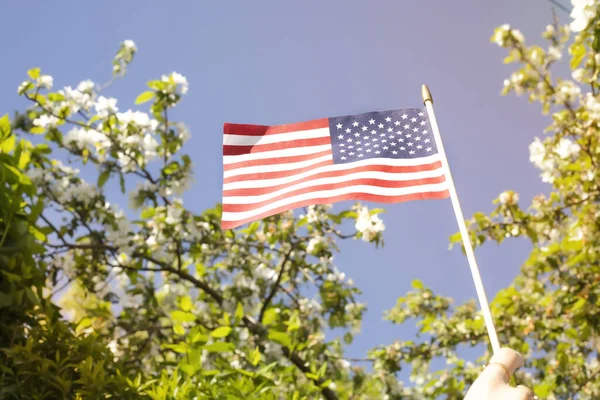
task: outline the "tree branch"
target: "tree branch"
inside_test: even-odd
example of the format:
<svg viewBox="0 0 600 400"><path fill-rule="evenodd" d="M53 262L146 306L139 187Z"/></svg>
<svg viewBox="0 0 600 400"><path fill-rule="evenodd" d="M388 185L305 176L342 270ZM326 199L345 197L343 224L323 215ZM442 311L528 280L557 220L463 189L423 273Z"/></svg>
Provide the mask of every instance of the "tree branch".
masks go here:
<svg viewBox="0 0 600 400"><path fill-rule="evenodd" d="M288 251L285 255L280 263L280 270L277 278L271 289L271 291L264 301L262 307L260 311L258 320L262 323L265 311L266 311L270 303L276 294L279 289L283 275L284 275L286 264L289 258L291 251Z"/></svg>

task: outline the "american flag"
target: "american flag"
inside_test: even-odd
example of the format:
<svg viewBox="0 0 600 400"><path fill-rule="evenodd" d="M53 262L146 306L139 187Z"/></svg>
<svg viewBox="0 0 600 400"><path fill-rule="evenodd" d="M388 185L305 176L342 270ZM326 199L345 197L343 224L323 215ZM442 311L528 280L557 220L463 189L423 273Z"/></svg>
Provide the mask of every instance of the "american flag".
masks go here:
<svg viewBox="0 0 600 400"><path fill-rule="evenodd" d="M391 203L413 200L447 198L450 193L425 108L402 109L323 119L286 125L268 126L225 123L224 128L223 161L224 167L222 229L231 229L246 223L296 208L314 204L330 204L345 200L356 200Z"/></svg>

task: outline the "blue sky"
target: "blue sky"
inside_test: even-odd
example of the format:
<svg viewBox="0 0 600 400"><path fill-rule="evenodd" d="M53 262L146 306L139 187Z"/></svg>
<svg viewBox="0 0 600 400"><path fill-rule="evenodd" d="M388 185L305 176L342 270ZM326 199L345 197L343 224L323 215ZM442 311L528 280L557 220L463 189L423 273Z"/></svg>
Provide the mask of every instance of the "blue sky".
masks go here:
<svg viewBox="0 0 600 400"><path fill-rule="evenodd" d="M55 78L55 88L90 79L102 83L110 77L110 62L122 40L133 39L140 49L126 79L115 84L106 94L118 98L121 110L133 107L133 99L145 89L145 82L175 70L187 77L191 90L172 117L187 123L193 135L185 150L194 157L197 183L185 197L186 207L199 212L220 202L222 126L224 122L278 124L378 110L421 106L420 86L428 83L435 99L436 114L465 215L492 209L491 201L504 189L518 190L524 203L545 189L528 160L528 145L548 123L539 113L539 107L515 96L501 97L499 92L512 67L503 65L504 52L488 40L496 26L507 22L522 31L530 42L541 42L539 34L551 20L551 5L543 0L466 1L339 0L194 2L125 1L81 2L75 0L58 2L8 2L3 5L3 64L0 71L0 111L10 113L26 104L15 92L29 68L37 66ZM450 201L424 201L385 206L386 247L376 250L364 243L342 243L337 266L357 283L369 308L362 333L350 349L350 356L362 356L368 348L406 338L413 328L393 326L382 321L382 312L395 304L396 299L410 289L410 282L417 277L440 294L454 297L458 303L476 297L467 262L458 248L448 252L448 237L458 230ZM526 242L509 241L501 247L487 245L476 252L489 298L512 281L529 249Z"/></svg>

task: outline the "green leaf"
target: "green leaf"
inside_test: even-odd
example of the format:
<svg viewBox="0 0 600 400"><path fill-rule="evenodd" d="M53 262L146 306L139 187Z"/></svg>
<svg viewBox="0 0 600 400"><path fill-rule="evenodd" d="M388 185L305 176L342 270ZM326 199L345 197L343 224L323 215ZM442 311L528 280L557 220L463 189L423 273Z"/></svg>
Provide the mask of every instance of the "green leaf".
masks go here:
<svg viewBox="0 0 600 400"><path fill-rule="evenodd" d="M180 324L176 323L175 325L174 323L173 329L174 333L178 335L184 335L185 333L185 328Z"/></svg>
<svg viewBox="0 0 600 400"><path fill-rule="evenodd" d="M217 342L201 347L205 350L209 352L213 352L220 353L233 351L235 349L235 345L233 343L223 342Z"/></svg>
<svg viewBox="0 0 600 400"><path fill-rule="evenodd" d="M190 296L183 296L180 300L180 306L181 310L188 312L192 310L193 306L193 303Z"/></svg>
<svg viewBox="0 0 600 400"><path fill-rule="evenodd" d="M291 347L292 343L291 339L286 333L272 330L270 330L268 334L268 338L271 340L275 341L275 342L287 347Z"/></svg>
<svg viewBox="0 0 600 400"><path fill-rule="evenodd" d="M88 317L84 317L84 318L80 320L76 327L76 332L77 334L81 334L85 329L91 326L92 326L93 321L92 319Z"/></svg>
<svg viewBox="0 0 600 400"><path fill-rule="evenodd" d="M538 398L546 398L550 394L552 389L549 383L547 382L543 382L539 384L534 386L533 389Z"/></svg>
<svg viewBox="0 0 600 400"><path fill-rule="evenodd" d="M181 343L173 344L164 344L163 347L169 349L170 349L178 353L183 354L187 353L187 352L189 348L188 344L184 342L179 342Z"/></svg>
<svg viewBox="0 0 600 400"><path fill-rule="evenodd" d="M277 317L277 313L275 309L271 308L266 310L263 316L263 321L262 321L264 325L270 325L275 321Z"/></svg>
<svg viewBox="0 0 600 400"><path fill-rule="evenodd" d="M31 225L29 228L30 231L36 240L42 242L46 241L46 235L37 229L35 226Z"/></svg>
<svg viewBox="0 0 600 400"><path fill-rule="evenodd" d="M586 304L586 299L582 298L580 298L580 299L576 301L572 308L572 311L578 311L582 309Z"/></svg>
<svg viewBox="0 0 600 400"><path fill-rule="evenodd" d="M176 162L174 161L172 162L164 168L163 172L167 175L170 175L174 173L179 170L179 164Z"/></svg>
<svg viewBox="0 0 600 400"><path fill-rule="evenodd" d="M371 216L374 215L379 214L385 212L385 210L380 208L376 208L371 210L370 209L369 213Z"/></svg>
<svg viewBox="0 0 600 400"><path fill-rule="evenodd" d="M27 150L23 150L19 156L18 167L19 169L24 170L29 163L31 159L31 153Z"/></svg>
<svg viewBox="0 0 600 400"><path fill-rule="evenodd" d="M242 374L250 377L254 377L255 375L255 373L241 369L235 369L235 371Z"/></svg>
<svg viewBox="0 0 600 400"><path fill-rule="evenodd" d="M16 140L14 135L11 135L6 139L0 142L0 152L7 153L9 153L14 149Z"/></svg>
<svg viewBox="0 0 600 400"><path fill-rule="evenodd" d="M310 379L314 380L318 380L319 379L317 375L316 374L307 372L305 375Z"/></svg>
<svg viewBox="0 0 600 400"><path fill-rule="evenodd" d="M419 290L423 290L424 289L424 285L423 284L420 280L416 279L411 282L411 286L415 289Z"/></svg>
<svg viewBox="0 0 600 400"><path fill-rule="evenodd" d="M13 297L2 292L0 292L0 308L7 307L11 306L13 302Z"/></svg>
<svg viewBox="0 0 600 400"><path fill-rule="evenodd" d="M155 92L151 91L147 91L142 93L136 98L135 103L136 104L142 104L154 98L155 94Z"/></svg>
<svg viewBox="0 0 600 400"><path fill-rule="evenodd" d="M179 323L188 322L194 322L196 319L195 315L189 312L182 311L178 310L174 310L171 314L172 317L175 322L181 322Z"/></svg>
<svg viewBox="0 0 600 400"><path fill-rule="evenodd" d="M244 314L244 312L242 304L238 302L237 305L235 314L235 318L236 320L240 320L243 318Z"/></svg>
<svg viewBox="0 0 600 400"><path fill-rule="evenodd" d="M110 177L110 170L107 169L102 172L99 177L98 180L97 184L99 188L102 188Z"/></svg>
<svg viewBox="0 0 600 400"><path fill-rule="evenodd" d="M142 210L141 214L141 218L144 219L148 219L154 217L154 216L156 213L156 212L155 208L151 207L152 208L147 208Z"/></svg>
<svg viewBox="0 0 600 400"><path fill-rule="evenodd" d="M570 47L569 52L571 53L572 57L571 61L570 62L570 67L572 70L577 68L581 62L582 62L585 57L586 53L585 46L581 43L575 43Z"/></svg>
<svg viewBox="0 0 600 400"><path fill-rule="evenodd" d="M261 359L261 354L258 348L255 348L250 355L250 359L249 360L251 364L255 366L258 365Z"/></svg>
<svg viewBox="0 0 600 400"><path fill-rule="evenodd" d="M317 375L318 373L319 378L323 377L325 374L327 367L327 363L323 363L321 367L319 369Z"/></svg>
<svg viewBox="0 0 600 400"><path fill-rule="evenodd" d="M9 118L7 114L0 118L0 139L3 139L9 136L11 132L11 126Z"/></svg>
<svg viewBox="0 0 600 400"><path fill-rule="evenodd" d="M29 177L20 172L19 170L12 166L8 164L4 164L4 166L7 170L11 172L16 179L18 179L19 183L25 185L30 185L31 181Z"/></svg>
<svg viewBox="0 0 600 400"><path fill-rule="evenodd" d="M232 329L231 327L226 326L222 326L217 328L210 333L211 336L215 338L222 338L227 336L231 333Z"/></svg>
<svg viewBox="0 0 600 400"><path fill-rule="evenodd" d="M325 388L329 386L332 382L332 380L330 379L328 379L319 386L321 388Z"/></svg>
<svg viewBox="0 0 600 400"><path fill-rule="evenodd" d="M119 174L119 178L120 188L122 193L125 194L126 190L125 184L125 180L123 174L121 173Z"/></svg>
<svg viewBox="0 0 600 400"><path fill-rule="evenodd" d="M37 80L40 76L40 68L33 68L29 70L28 69L27 73L29 77L33 80Z"/></svg>

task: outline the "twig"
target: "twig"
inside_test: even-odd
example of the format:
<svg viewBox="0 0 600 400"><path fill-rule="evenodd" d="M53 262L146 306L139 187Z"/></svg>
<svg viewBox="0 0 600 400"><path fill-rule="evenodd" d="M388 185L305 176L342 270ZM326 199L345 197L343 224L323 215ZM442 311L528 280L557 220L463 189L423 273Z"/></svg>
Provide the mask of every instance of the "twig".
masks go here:
<svg viewBox="0 0 600 400"><path fill-rule="evenodd" d="M280 284L285 271L286 264L289 259L290 252L286 253L281 262L280 263L280 270L276 281L272 287L270 294L266 298L260 311L258 321L262 322L264 314L268 307L270 303L279 289Z"/></svg>

